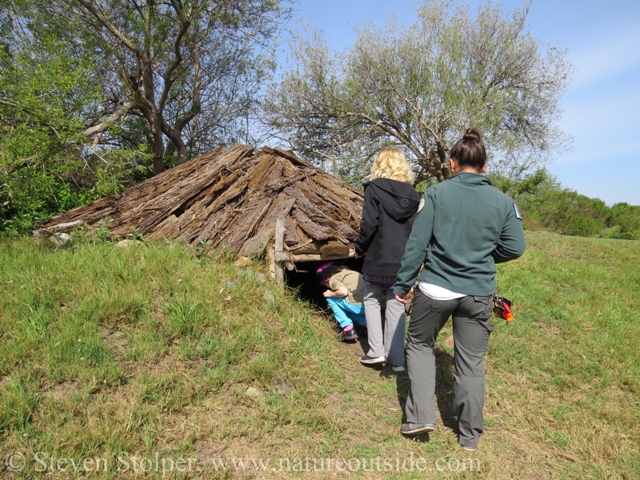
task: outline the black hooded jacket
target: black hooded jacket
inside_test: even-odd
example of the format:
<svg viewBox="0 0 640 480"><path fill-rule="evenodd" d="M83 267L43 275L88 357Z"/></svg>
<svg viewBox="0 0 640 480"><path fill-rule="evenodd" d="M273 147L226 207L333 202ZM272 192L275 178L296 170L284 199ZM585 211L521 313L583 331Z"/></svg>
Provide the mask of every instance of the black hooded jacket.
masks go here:
<svg viewBox="0 0 640 480"><path fill-rule="evenodd" d="M365 186L365 196L359 235L355 244L357 255L366 254L362 270L365 275L393 277L397 274L418 208L421 197L410 184L390 179L379 178L372 181Z"/></svg>

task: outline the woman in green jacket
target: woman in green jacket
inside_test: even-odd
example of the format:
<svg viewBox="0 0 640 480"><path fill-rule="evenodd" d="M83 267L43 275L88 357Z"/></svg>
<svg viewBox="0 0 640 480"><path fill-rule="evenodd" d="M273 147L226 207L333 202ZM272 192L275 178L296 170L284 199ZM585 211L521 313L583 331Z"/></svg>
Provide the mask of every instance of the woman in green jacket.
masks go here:
<svg viewBox="0 0 640 480"><path fill-rule="evenodd" d="M469 129L450 151L450 166L452 177L426 190L403 256L394 291L397 299L405 304L407 293L420 273L407 336L406 352L410 389L405 408L406 420L400 429L404 435L417 435L434 430L436 421L435 390L435 360L433 349L438 333L451 315L453 319L454 344L454 410L458 416L459 442L465 449L474 450L483 432L484 380L483 358L486 353L491 332L492 296L496 290L495 278L496 272L495 264L517 258L523 254L525 246L521 217L512 199L494 187L484 174L486 167L486 153L479 131Z"/></svg>

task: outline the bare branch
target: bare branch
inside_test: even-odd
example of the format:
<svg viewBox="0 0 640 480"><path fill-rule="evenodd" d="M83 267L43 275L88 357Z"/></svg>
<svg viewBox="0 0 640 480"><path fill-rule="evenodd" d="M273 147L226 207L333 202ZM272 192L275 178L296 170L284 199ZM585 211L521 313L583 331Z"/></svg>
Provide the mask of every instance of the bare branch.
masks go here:
<svg viewBox="0 0 640 480"><path fill-rule="evenodd" d="M104 14L95 7L92 3L85 0L76 0L80 3L89 11L116 37L130 50L139 56L142 56L142 53L138 47L136 46L123 34L106 18Z"/></svg>
<svg viewBox="0 0 640 480"><path fill-rule="evenodd" d="M114 124L121 118L129 112L129 110L135 106L135 102L127 102L110 115L105 121L97 125L90 127L83 132L85 136L90 138L97 134L102 133L105 129Z"/></svg>

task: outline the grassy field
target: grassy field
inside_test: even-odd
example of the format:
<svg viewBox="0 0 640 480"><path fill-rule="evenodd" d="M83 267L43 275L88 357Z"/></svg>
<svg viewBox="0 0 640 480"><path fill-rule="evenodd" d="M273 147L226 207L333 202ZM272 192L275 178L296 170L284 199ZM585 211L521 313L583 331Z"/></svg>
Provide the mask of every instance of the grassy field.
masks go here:
<svg viewBox="0 0 640 480"><path fill-rule="evenodd" d="M528 248L522 259L499 267L498 292L514 302L516 320L508 324L495 318L487 362L486 430L478 450L469 453L458 446L451 409L452 359L449 324L437 342L439 427L429 436L409 440L398 434L408 385L406 375L365 368L357 362L363 346L339 344L332 321L289 290L276 288L260 262L239 268L231 259L212 259L203 252L180 245L139 244L120 249L110 242L78 241L72 248L54 249L33 239L0 241L0 475L4 478L357 478L558 478L631 479L640 477L640 296L640 242L563 237L540 233L527 234Z"/></svg>

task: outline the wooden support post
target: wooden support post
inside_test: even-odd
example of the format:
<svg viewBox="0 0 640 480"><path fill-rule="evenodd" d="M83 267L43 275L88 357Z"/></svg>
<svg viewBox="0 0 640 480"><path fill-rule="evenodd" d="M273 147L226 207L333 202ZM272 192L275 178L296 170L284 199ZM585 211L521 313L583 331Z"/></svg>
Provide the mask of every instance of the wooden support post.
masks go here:
<svg viewBox="0 0 640 480"><path fill-rule="evenodd" d="M275 252L274 258L275 260L275 276L277 284L284 284L284 268L283 263L281 259L283 252L285 224L285 221L283 217L279 217L276 221L275 240L275 246L274 244Z"/></svg>
<svg viewBox="0 0 640 480"><path fill-rule="evenodd" d="M267 257L269 268L269 273L271 278L275 278L276 266L274 247L273 246L269 244L266 249Z"/></svg>

